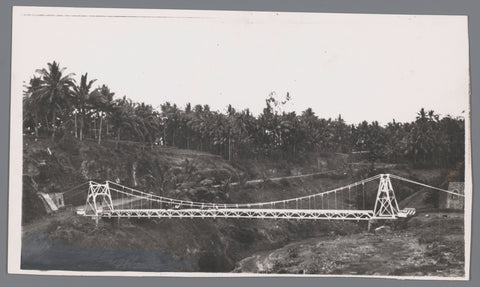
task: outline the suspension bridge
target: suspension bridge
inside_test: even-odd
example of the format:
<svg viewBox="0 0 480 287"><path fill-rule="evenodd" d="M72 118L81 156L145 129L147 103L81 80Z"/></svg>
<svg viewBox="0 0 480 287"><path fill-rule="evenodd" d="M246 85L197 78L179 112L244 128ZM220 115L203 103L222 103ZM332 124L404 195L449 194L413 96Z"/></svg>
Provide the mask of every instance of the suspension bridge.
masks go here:
<svg viewBox="0 0 480 287"><path fill-rule="evenodd" d="M392 179L405 182L463 197L463 194L439 188L390 174L380 174L347 185L324 191L299 197L265 202L245 203L213 203L183 200L165 197L131 188L111 181L100 183L88 181L88 192L85 207L81 213L82 215L92 217L98 221L99 218L223 218L302 219L364 220L381 219L394 219L403 218L414 215L417 210L406 207L400 210L392 184Z"/></svg>

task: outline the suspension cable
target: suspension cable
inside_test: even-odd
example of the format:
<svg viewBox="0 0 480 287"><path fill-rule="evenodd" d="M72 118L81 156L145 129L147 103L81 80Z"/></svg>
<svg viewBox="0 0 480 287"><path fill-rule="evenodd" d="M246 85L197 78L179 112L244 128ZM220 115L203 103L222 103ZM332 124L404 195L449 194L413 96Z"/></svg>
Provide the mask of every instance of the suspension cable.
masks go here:
<svg viewBox="0 0 480 287"><path fill-rule="evenodd" d="M84 185L89 184L88 180L87 182L82 183L69 189L67 191L61 192L64 194L72 191Z"/></svg>
<svg viewBox="0 0 480 287"><path fill-rule="evenodd" d="M447 190L435 187L425 184L415 181L411 180L398 176L394 175L390 175L390 177L396 179L415 184L425 187L440 191L442 191L451 194L463 197L466 195L462 194Z"/></svg>
<svg viewBox="0 0 480 287"><path fill-rule="evenodd" d="M342 191L348 187L350 193L351 187L355 186L356 190L358 185L362 185L362 190L363 204L365 209L365 184L381 177L381 175L377 175L369 178L364 179L349 185L318 193L300 197L288 199L284 200L243 204L223 204L224 208L264 207L265 206L276 207L276 203L283 203L284 209L286 204L295 201L298 209L298 200L300 200L301 208L303 207L303 199L308 199L310 204L312 195L315 201L315 197L320 195L322 198L322 209L323 207L323 199L324 195L327 196L327 209L330 205L329 194L333 192L335 197L334 202L337 207L337 198L336 193ZM198 202L178 200L140 191L126 186L109 181L106 182L111 184L109 188L122 194L123 195L136 197L136 198L141 200L146 199L146 200L160 203L160 207L164 203L171 205L177 204L181 206L200 207L207 207L209 208L217 206L213 203ZM417 182L393 175L390 175L391 177L405 181L453 194L460 196L464 196L464 195L431 186ZM72 190L81 186L87 183L84 183L71 189ZM121 187L121 191L113 187L114 186ZM124 205L124 200L122 195L122 205ZM132 207L132 201L125 203L129 203ZM344 198L341 195L341 200ZM350 194L349 195L349 201L350 199Z"/></svg>
<svg viewBox="0 0 480 287"><path fill-rule="evenodd" d="M174 203L182 205L182 206L187 204L187 202L183 202L183 201L160 196L144 192L131 188L125 186L111 181L106 181L114 185L121 187L123 191L125 188L140 195L126 193L126 194L138 197L147 195L149 197L157 199L157 202L174 204ZM279 203L284 201L289 202L297 201L297 205L299 200L305 199L313 195L311 195L306 196L284 200L266 202L238 204L225 204L224 207L235 208L245 207L249 208L253 206L258 207ZM362 184L378 179L381 175L377 175L360 181L350 185L357 185ZM323 194L327 195L330 193L335 193L345 188L345 186L326 191L315 194L312 196ZM189 201L188 204L192 203L197 206L215 207L216 205L213 203L205 203L199 202ZM110 189L115 190L115 189L110 186Z"/></svg>
<svg viewBox="0 0 480 287"><path fill-rule="evenodd" d="M363 209L365 209L365 190L364 183L362 183L362 188L363 202Z"/></svg>

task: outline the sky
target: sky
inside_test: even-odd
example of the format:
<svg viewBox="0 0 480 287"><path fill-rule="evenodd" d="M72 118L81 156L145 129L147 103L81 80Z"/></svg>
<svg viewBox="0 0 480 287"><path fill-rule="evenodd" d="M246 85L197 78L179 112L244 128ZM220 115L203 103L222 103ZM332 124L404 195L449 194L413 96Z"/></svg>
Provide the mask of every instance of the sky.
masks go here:
<svg viewBox="0 0 480 287"><path fill-rule="evenodd" d="M376 15L303 13L119 9L73 9L16 7L14 11L12 51L12 97L21 97L22 85L35 74L35 70L46 67L48 62L57 61L79 81L80 75L88 72L89 79L97 79L95 86L105 84L119 97L126 96L137 102L144 102L156 107L167 101L184 108L186 103L210 105L213 110L225 112L228 104L232 104L238 111L247 108L256 115L262 112L267 97L273 92L281 99L288 92L292 99L283 110L300 113L309 107L321 118L336 118L340 113L346 122L355 124L365 120L385 124L394 119L401 122L412 121L422 107L442 115L466 116L468 112L469 94L469 70L467 16Z"/></svg>

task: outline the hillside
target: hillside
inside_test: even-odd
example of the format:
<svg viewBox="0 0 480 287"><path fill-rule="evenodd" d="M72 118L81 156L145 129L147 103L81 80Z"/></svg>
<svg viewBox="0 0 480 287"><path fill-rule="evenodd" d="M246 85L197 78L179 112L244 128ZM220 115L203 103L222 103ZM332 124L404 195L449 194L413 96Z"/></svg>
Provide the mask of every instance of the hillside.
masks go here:
<svg viewBox="0 0 480 287"><path fill-rule="evenodd" d="M380 165L382 169L373 171L363 167L349 168L349 157L343 154L317 155L299 163L265 160L247 160L232 164L218 156L203 152L155 146L143 146L137 143L123 142L116 149L114 143L105 142L101 145L87 141L81 142L71 138L55 143L45 139L36 141L24 138L24 202L22 264L27 268L53 268L42 260L54 255L52 245L63 250L65 254L75 254L61 267L74 270L126 270L134 266L147 271L231 271L238 261L257 252L281 247L288 243L306 238L354 234L366 231L366 225L349 222L225 219L143 219L102 220L98 226L90 219L76 215L73 207L84 204L87 189L67 191L90 179L101 181L108 179L143 190L179 199L225 203L241 203L283 199L309 194L349 183L360 176L365 176L372 172L390 172L438 185L445 181L447 170L410 170L404 166ZM55 192L68 191L65 195L65 202L71 207L52 215L46 215L35 194L39 192ZM284 176L329 170L325 175L277 181L264 180L261 184L241 184L231 187L230 182L244 182L250 179ZM413 187L403 186L398 192L399 199L403 199L416 191ZM95 258L98 265L88 264L88 258Z"/></svg>

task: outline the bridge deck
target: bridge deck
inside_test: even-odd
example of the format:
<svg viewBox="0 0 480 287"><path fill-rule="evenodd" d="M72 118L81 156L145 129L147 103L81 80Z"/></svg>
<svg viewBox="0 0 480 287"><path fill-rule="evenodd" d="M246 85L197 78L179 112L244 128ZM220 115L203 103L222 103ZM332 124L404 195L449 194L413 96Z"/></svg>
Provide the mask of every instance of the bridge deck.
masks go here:
<svg viewBox="0 0 480 287"><path fill-rule="evenodd" d="M232 209L126 209L104 210L98 214L102 217L112 218L123 217L149 218L153 217L160 218L256 218L301 219L331 219L354 220L368 220L374 218L372 210L328 210L324 209L319 210L287 209L239 209L236 208Z"/></svg>

